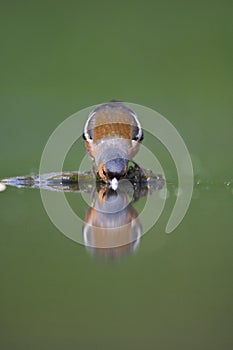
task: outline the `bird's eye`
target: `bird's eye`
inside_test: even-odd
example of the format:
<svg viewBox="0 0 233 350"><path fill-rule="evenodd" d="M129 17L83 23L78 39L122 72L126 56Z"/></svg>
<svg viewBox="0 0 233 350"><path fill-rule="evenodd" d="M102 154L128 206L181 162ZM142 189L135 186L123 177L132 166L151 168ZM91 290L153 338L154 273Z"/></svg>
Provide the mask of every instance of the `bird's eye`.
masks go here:
<svg viewBox="0 0 233 350"><path fill-rule="evenodd" d="M135 141L139 141L139 142L143 141L144 137L143 132L140 138L137 136L133 137L132 140Z"/></svg>
<svg viewBox="0 0 233 350"><path fill-rule="evenodd" d="M135 126L133 126L132 129L132 139L133 141L137 141L141 142L143 139L143 134L142 130L139 130L139 127ZM140 133L141 135L139 138Z"/></svg>
<svg viewBox="0 0 233 350"><path fill-rule="evenodd" d="M92 136L91 138L90 134L85 133L84 132L82 136L85 141L90 140L92 140Z"/></svg>
<svg viewBox="0 0 233 350"><path fill-rule="evenodd" d="M144 137L143 131L142 134L139 140L139 141L143 141Z"/></svg>

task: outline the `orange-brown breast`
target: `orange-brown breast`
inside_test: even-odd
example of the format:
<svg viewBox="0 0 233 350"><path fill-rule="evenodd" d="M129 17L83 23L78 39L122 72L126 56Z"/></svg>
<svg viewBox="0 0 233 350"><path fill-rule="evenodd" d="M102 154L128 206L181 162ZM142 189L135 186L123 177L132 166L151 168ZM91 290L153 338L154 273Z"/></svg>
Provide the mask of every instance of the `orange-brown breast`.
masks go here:
<svg viewBox="0 0 233 350"><path fill-rule="evenodd" d="M128 111L121 108L106 108L99 111L94 115L94 134L93 141L96 142L103 138L114 137L122 137L131 141L132 137L132 126L136 126L136 122L135 122L134 118Z"/></svg>
<svg viewBox="0 0 233 350"><path fill-rule="evenodd" d="M85 218L85 225L90 226L89 234L91 235L91 239L93 247L98 248L108 248L120 246L124 246L128 244L132 241L133 237L133 222L139 225L139 222L137 218L138 215L134 208L130 205L131 206L127 207L128 212L127 216L121 215L121 213L116 213L116 221L115 226L111 215L109 216L108 214L104 215L94 208L89 208ZM120 220L122 217L122 221Z"/></svg>
<svg viewBox="0 0 233 350"><path fill-rule="evenodd" d="M130 125L129 124L117 123L113 123L111 124L106 124L100 125L95 127L94 132L94 142L98 142L100 139L105 138L121 137L125 139L130 140L132 139L132 130Z"/></svg>

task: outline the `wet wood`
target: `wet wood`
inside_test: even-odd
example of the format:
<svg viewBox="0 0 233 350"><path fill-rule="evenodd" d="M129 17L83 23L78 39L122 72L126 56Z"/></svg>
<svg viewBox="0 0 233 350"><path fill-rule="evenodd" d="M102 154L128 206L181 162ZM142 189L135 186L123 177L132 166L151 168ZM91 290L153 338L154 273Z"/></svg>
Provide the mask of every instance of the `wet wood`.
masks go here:
<svg viewBox="0 0 233 350"><path fill-rule="evenodd" d="M72 171L70 172L55 172L46 174L23 176L19 176L2 179L0 182L7 186L13 186L19 188L35 188L48 190L72 192L87 192L91 193L95 189L99 190L106 185L99 176L90 171L84 172ZM139 168L138 166L130 166L125 178L123 179L129 180L136 190L143 190L152 192L159 189L163 188L165 181L162 175L154 174L151 170Z"/></svg>

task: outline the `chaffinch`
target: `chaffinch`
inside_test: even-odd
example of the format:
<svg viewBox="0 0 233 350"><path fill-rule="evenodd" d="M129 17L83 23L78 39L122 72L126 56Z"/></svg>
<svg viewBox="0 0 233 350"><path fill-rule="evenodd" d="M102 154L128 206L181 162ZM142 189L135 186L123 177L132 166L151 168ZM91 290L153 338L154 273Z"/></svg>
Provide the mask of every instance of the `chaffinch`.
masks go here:
<svg viewBox="0 0 233 350"><path fill-rule="evenodd" d="M107 183L111 181L113 190L118 180L126 175L128 168L128 163L135 155L138 152L140 144L143 139L143 133L142 128L137 116L130 108L119 102L111 101L111 102L103 104L94 109L88 118L84 127L83 137L85 141L85 145L88 152L95 161L98 168L98 172L102 180Z"/></svg>

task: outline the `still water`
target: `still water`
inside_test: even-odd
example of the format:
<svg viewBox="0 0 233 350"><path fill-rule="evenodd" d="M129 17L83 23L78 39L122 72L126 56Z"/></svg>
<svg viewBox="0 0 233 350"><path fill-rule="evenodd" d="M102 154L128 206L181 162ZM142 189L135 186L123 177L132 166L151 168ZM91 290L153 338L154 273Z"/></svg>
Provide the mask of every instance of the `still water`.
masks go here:
<svg viewBox="0 0 233 350"><path fill-rule="evenodd" d="M230 182L225 184L203 183L197 181L194 187L193 198L188 212L183 221L174 232L169 235L165 234L165 227L177 194L174 186L168 185L168 196L163 213L152 229L145 236L139 237L142 228L137 216L143 205L143 197L124 208L122 195L116 202L115 195L99 193L92 202L92 207L88 207L80 193L67 193L67 200L85 221L84 228L86 247L69 239L55 228L50 221L43 207L38 189L8 187L1 195L1 293L1 343L3 348L54 348L63 349L65 345L72 349L78 345L82 348L127 348L141 349L146 343L150 349L156 345L162 348L170 348L173 343L182 348L196 348L201 344L201 348L227 348L231 342L232 318L232 307L229 303L232 293L232 239L231 221L233 188ZM111 228L115 221L124 225L119 240L131 233L130 244L110 249L103 249L108 234L90 230L94 221L97 227L104 219ZM111 215L106 220L103 208L107 203L108 210L116 210L116 203L123 208L120 216ZM156 194L163 189L158 189L151 194L156 207ZM88 247L92 239L98 239L90 245L101 245L97 249ZM113 241L108 236L106 244L119 244ZM101 206L99 218L97 214Z"/></svg>

